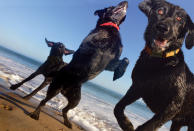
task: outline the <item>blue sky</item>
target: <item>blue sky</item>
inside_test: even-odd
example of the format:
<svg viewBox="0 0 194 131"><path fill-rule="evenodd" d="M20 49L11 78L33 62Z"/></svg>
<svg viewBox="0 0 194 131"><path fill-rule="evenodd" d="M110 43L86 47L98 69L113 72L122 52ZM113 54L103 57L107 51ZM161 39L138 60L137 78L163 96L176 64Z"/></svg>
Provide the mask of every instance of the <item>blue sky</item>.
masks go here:
<svg viewBox="0 0 194 131"><path fill-rule="evenodd" d="M0 45L6 47L24 55L28 56L37 60L42 61L46 60L50 49L45 45L44 38L46 37L50 40L63 42L68 48L76 50L79 46L81 42L95 26L97 21L98 17L93 15L95 10L104 8L109 6L118 4L121 0L60 0L0 0ZM130 65L127 69L127 71L123 77L115 82L112 81L113 73L105 71L98 76L92 81L105 87L112 89L121 93L125 93L131 84L131 73L135 63L139 56L140 52L144 47L145 43L143 39L143 35L145 28L147 24L147 19L143 13L138 9L138 3L143 0L129 0L129 6L126 20L120 27L122 42L124 46L123 52L121 58L128 57L130 61ZM194 21L194 0L168 0L171 2L181 6L185 9ZM183 50L185 55L186 62L187 62L192 72L194 72L194 51L185 49L185 46L183 46ZM70 62L72 56L67 56L69 57L64 57L64 61Z"/></svg>

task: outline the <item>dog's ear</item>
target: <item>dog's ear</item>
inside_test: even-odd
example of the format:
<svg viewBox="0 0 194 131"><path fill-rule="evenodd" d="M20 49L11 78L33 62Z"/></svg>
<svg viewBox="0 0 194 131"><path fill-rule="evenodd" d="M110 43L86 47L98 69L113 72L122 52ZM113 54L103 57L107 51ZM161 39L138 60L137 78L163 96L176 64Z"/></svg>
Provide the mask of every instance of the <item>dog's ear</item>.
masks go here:
<svg viewBox="0 0 194 131"><path fill-rule="evenodd" d="M149 14L151 10L152 6L151 8L152 4L152 0L144 0L143 2L139 3L139 6L138 6L141 11L147 16L149 16Z"/></svg>
<svg viewBox="0 0 194 131"><path fill-rule="evenodd" d="M108 9L106 8L101 10L96 10L94 13L94 15L98 15L100 18L104 18L106 10Z"/></svg>
<svg viewBox="0 0 194 131"><path fill-rule="evenodd" d="M48 47L52 47L54 44L54 42L48 41L46 37L45 40L46 44L47 42Z"/></svg>
<svg viewBox="0 0 194 131"><path fill-rule="evenodd" d="M194 24L189 16L188 17L188 22L187 20L188 24L188 35L186 37L185 44L187 49L191 49L194 45Z"/></svg>
<svg viewBox="0 0 194 131"><path fill-rule="evenodd" d="M67 49L66 47L64 50L64 54L67 55L73 54L75 51Z"/></svg>
<svg viewBox="0 0 194 131"><path fill-rule="evenodd" d="M144 0L143 2L139 3L139 9L147 16L149 16L151 10L154 5L158 3L164 2L166 0Z"/></svg>

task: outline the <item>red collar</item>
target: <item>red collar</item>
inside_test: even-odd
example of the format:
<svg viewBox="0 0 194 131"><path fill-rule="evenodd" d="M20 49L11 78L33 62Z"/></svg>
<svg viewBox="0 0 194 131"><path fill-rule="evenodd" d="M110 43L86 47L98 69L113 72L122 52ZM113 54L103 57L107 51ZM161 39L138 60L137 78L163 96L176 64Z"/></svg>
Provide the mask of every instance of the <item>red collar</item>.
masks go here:
<svg viewBox="0 0 194 131"><path fill-rule="evenodd" d="M106 22L108 23L104 23L99 26L111 26L115 28L119 31L119 29L118 25L111 22Z"/></svg>

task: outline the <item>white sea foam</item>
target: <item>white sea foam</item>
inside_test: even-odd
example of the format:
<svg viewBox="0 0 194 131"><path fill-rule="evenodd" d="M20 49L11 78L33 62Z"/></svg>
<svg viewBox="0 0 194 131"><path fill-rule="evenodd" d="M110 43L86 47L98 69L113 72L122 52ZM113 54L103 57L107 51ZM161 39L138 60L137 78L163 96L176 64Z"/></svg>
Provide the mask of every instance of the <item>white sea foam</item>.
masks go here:
<svg viewBox="0 0 194 131"><path fill-rule="evenodd" d="M75 108L72 110L68 112L69 119L75 123L79 125L88 131L118 131L122 130L119 127L113 114L113 105L105 103L93 96L84 92L82 92L82 98L79 105ZM28 68L23 65L22 65L11 60L0 56L0 77L6 80L11 84L13 84L17 83L31 74L34 70ZM48 102L47 101L47 105L56 110L60 111L64 108L67 103L67 101L63 96L59 94ZM20 90L28 94L37 87L38 87L43 80L43 76L39 76L21 86L19 89ZM140 125L146 121L146 119L135 114L131 112L125 112L126 114L130 119L136 128L139 124ZM37 93L37 94L33 97L39 101L40 101L45 98L46 92L46 88ZM161 127L160 131L165 131L169 130L165 127Z"/></svg>

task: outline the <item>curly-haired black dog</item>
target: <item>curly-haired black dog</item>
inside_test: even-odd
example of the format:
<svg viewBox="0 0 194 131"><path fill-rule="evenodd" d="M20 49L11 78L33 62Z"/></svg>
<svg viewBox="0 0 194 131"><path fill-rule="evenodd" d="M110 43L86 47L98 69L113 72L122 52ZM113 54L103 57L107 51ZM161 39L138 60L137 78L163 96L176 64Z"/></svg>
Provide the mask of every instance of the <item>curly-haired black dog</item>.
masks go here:
<svg viewBox="0 0 194 131"><path fill-rule="evenodd" d="M42 100L36 110L32 114L31 112L31 117L37 120L39 117L41 107L45 105L47 101L54 97L59 93L62 93L68 100L68 105L62 110L64 119L64 123L67 127L71 128L72 126L67 117L67 112L77 106L81 98L81 85L85 82L94 78L100 73L104 70L114 71L114 80L120 78L124 73L126 69L129 62L127 58L122 59L124 60L119 60L122 50L122 45L118 26L123 22L126 16L127 8L129 3L125 1L120 3L116 6L111 6L111 7L96 11L94 14L100 16L95 29L91 31L87 37L83 40L78 50L74 53L73 58L69 64L61 69L58 73L54 78L48 89L46 99Z"/></svg>
<svg viewBox="0 0 194 131"><path fill-rule="evenodd" d="M58 71L64 66L68 64L64 62L63 61L63 54L67 55L72 54L75 52L66 48L63 43L59 42L54 42L48 41L45 37L45 42L47 43L48 47L52 47L51 48L50 54L45 62L33 73L27 78L22 81L21 82L11 86L10 89L14 90L16 89L26 82L32 79L38 75L42 74L45 78L45 79L39 87L37 88L31 93L30 94L23 97L25 99L29 99L34 95L40 90L46 86L47 85L51 83L53 76L56 72L57 71Z"/></svg>
<svg viewBox="0 0 194 131"><path fill-rule="evenodd" d="M132 73L132 84L131 88L127 91L126 95L116 104L114 111L115 116L121 128L126 131L134 131L134 127L130 121L124 114L124 110L126 106L136 101L137 99L142 98L147 105L155 114L151 119L142 125L137 128L136 131L155 131L167 122L167 121L172 120L171 131L178 131L183 125L188 126L188 131L194 131L194 75L189 69L184 60L183 53L181 49L185 37L186 35L186 46L189 50L193 47L194 43L194 26L191 19L184 9L163 0L145 0L139 4L140 10L145 13L148 18L148 25L146 30L144 36L146 42L145 49L141 53L140 57L137 61Z"/></svg>

